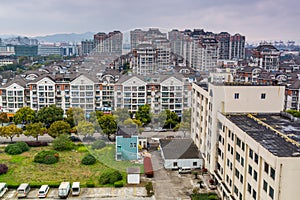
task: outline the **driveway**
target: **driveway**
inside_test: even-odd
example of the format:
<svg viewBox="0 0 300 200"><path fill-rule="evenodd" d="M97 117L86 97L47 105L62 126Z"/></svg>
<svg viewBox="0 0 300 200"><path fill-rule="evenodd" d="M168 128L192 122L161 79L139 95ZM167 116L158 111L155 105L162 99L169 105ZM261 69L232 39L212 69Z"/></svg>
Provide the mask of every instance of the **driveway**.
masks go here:
<svg viewBox="0 0 300 200"><path fill-rule="evenodd" d="M192 182L193 175L191 174L181 174L183 175L178 174L178 171L166 170L163 166L163 161L161 157L160 152L156 151L155 151L151 153L152 155L152 163L154 171L154 175L153 182L155 197L158 200L170 199L175 200L175 199L180 200L188 199L190 200L190 198L188 194L192 191L193 187L193 180Z"/></svg>

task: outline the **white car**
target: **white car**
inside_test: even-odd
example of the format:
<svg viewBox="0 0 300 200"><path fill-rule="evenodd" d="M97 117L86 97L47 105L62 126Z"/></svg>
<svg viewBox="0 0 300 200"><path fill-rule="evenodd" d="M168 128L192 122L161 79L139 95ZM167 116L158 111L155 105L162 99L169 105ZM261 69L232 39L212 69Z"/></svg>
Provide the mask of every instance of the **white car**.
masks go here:
<svg viewBox="0 0 300 200"><path fill-rule="evenodd" d="M48 185L42 185L39 190L38 193L38 197L41 198L45 198L46 197L48 192L49 192L49 188L50 189Z"/></svg>

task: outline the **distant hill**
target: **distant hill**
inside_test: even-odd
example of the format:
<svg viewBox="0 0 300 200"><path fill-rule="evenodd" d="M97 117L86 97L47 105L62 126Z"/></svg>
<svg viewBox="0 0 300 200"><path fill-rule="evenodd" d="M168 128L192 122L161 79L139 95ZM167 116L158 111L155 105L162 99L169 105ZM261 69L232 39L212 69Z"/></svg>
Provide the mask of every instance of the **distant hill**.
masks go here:
<svg viewBox="0 0 300 200"><path fill-rule="evenodd" d="M55 34L51 35L41 36L34 37L34 39L36 39L40 42L47 42L51 43L58 42L76 42L74 43L80 42L83 40L88 40L93 39L93 35L96 33L89 32L85 32L87 33L77 34L79 33L61 34Z"/></svg>

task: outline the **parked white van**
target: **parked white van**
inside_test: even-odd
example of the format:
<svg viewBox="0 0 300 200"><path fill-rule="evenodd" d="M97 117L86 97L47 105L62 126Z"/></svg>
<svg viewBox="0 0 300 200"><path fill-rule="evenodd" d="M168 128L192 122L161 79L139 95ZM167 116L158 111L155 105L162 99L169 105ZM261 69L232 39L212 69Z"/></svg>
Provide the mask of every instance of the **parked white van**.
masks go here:
<svg viewBox="0 0 300 200"><path fill-rule="evenodd" d="M18 199L20 197L26 197L30 191L30 189L31 189L29 184L27 183L23 183L18 187L17 191L17 195Z"/></svg>
<svg viewBox="0 0 300 200"><path fill-rule="evenodd" d="M38 193L38 197L41 198L45 198L46 197L49 190L50 189L48 185L42 185L39 190Z"/></svg>
<svg viewBox="0 0 300 200"><path fill-rule="evenodd" d="M72 195L74 196L78 196L80 193L80 182L73 182L72 187Z"/></svg>
<svg viewBox="0 0 300 200"><path fill-rule="evenodd" d="M61 183L58 190L58 196L61 198L67 198L69 194L70 190L70 183L68 182L61 182Z"/></svg>
<svg viewBox="0 0 300 200"><path fill-rule="evenodd" d="M3 195L7 192L8 188L6 183L0 183L0 198L4 196Z"/></svg>

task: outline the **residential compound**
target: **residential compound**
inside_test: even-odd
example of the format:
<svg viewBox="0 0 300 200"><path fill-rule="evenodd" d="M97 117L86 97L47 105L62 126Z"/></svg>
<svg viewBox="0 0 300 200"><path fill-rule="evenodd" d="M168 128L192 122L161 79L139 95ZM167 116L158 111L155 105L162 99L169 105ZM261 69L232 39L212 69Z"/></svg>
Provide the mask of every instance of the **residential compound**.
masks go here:
<svg viewBox="0 0 300 200"><path fill-rule="evenodd" d="M193 140L198 147L204 160L204 165L213 175L217 183L217 188L223 199L289 199L300 195L296 185L300 184L300 143L299 122L292 120L280 112L284 109L285 87L279 85L231 83L225 83L221 84L217 83L199 84L193 83L192 90L192 123L191 136Z"/></svg>
<svg viewBox="0 0 300 200"><path fill-rule="evenodd" d="M75 66L71 66L68 70L60 65L56 65L47 68L43 68L38 71L28 71L22 75L16 77L1 87L1 94L0 103L2 111L13 113L17 111L20 107L28 106L35 110L38 110L50 104L55 104L60 107L65 111L71 107L82 107L87 114L96 110L111 111L117 108L128 108L129 111L135 113L141 105L150 104L153 113L158 113L162 110L169 109L180 115L184 109L190 108L191 104L191 83L196 80L196 75L193 70L187 68L184 70L176 68L168 71L160 71L160 74L155 74L147 76L137 75L131 74L124 76L117 70L106 68L100 69L97 62L95 67L87 61L86 62Z"/></svg>

